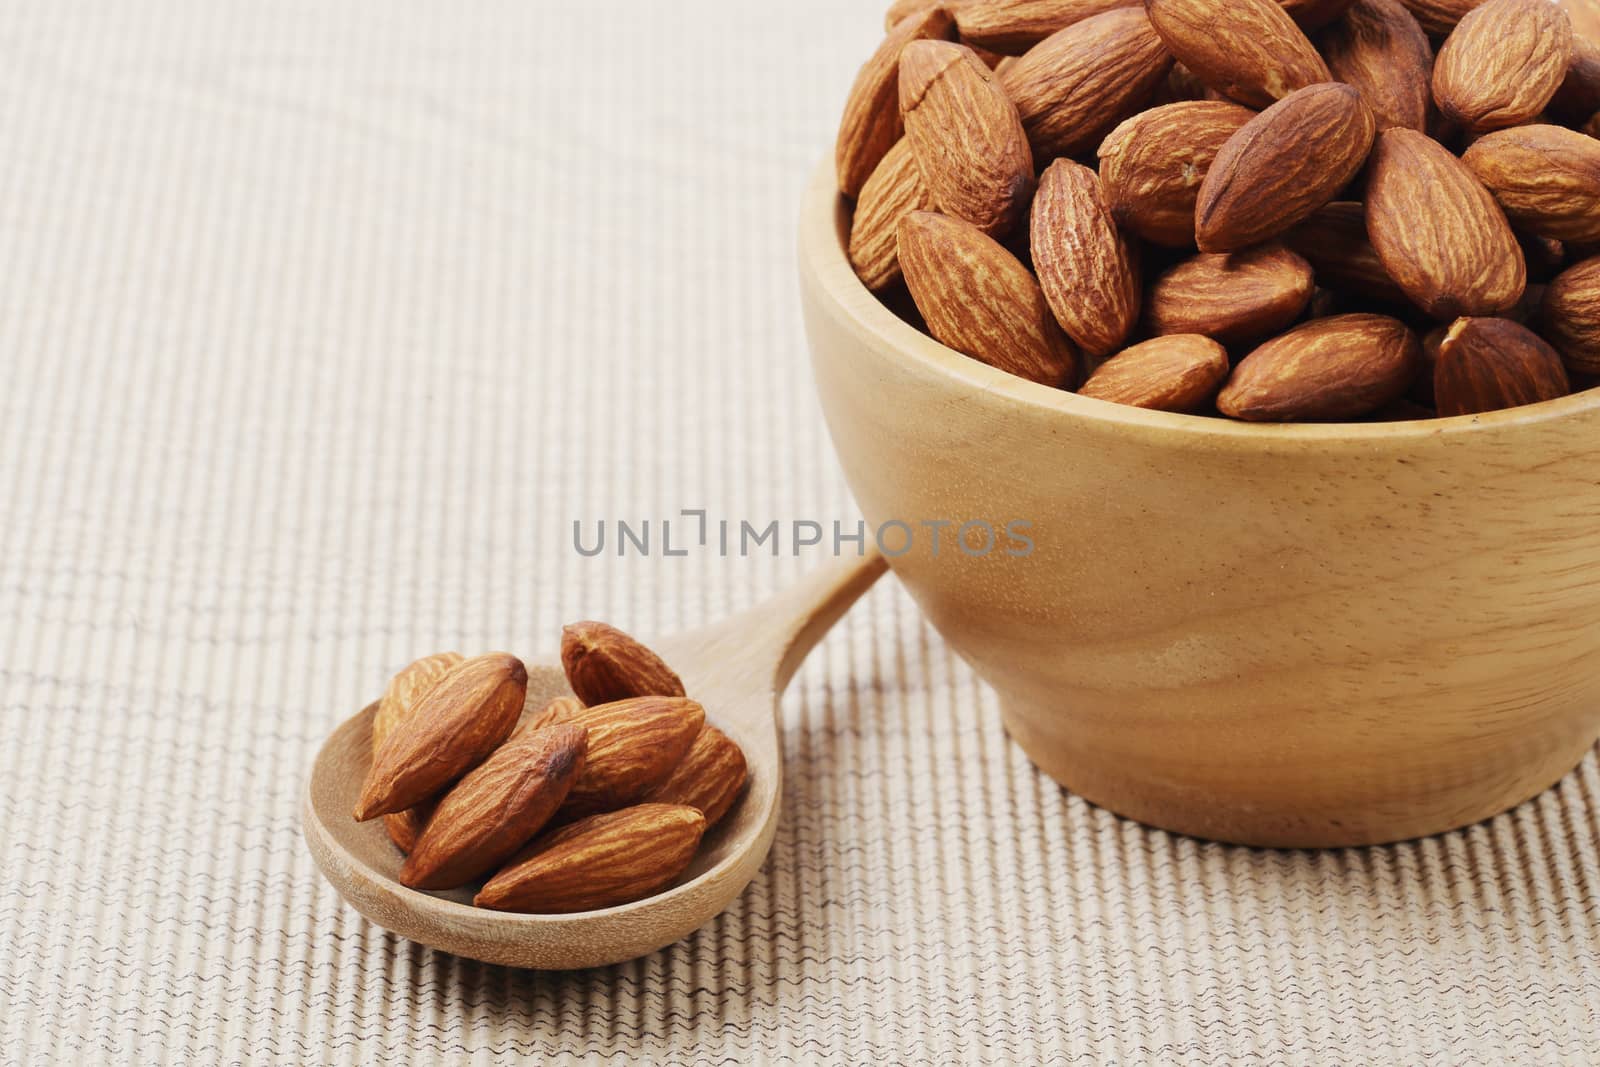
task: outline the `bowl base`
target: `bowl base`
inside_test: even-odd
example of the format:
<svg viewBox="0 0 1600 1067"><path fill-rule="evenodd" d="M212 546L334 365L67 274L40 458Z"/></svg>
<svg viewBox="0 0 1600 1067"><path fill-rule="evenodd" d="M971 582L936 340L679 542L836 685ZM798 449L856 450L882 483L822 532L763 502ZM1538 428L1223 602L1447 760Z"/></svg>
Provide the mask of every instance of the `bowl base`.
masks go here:
<svg viewBox="0 0 1600 1067"><path fill-rule="evenodd" d="M1418 796L1412 805L1395 796L1367 807L1325 808L1288 795L1269 807L1253 797L1223 795L1214 789L1187 787L1181 782L1158 782L1131 772L1103 754L1063 744L1060 737L1045 737L1029 725L1038 716L1018 714L1012 702L1001 700L1004 727L1034 765L1068 791L1116 815L1156 829L1226 844L1278 848L1334 848L1390 844L1449 832L1490 819L1544 793L1577 768L1597 742L1593 736L1576 739L1527 768L1515 783L1495 782L1477 794L1441 806L1438 796Z"/></svg>

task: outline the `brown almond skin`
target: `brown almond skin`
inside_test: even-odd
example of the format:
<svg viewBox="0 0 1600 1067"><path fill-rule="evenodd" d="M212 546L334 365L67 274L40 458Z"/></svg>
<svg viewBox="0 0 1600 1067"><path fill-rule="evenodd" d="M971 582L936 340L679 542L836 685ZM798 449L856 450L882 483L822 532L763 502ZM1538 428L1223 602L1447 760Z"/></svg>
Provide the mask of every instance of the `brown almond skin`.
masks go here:
<svg viewBox="0 0 1600 1067"><path fill-rule="evenodd" d="M954 28L951 14L940 6L909 15L893 27L859 72L848 94L835 145L836 173L841 193L855 198L881 160L904 133L899 105L899 56L904 47L912 40L949 38Z"/></svg>
<svg viewBox="0 0 1600 1067"><path fill-rule="evenodd" d="M526 719L526 729L541 729L561 723L573 721L585 709L585 705L576 696L559 696L550 700L538 711Z"/></svg>
<svg viewBox="0 0 1600 1067"><path fill-rule="evenodd" d="M422 802L404 811L386 814L382 817L386 834L402 853L411 852L426 826L435 806L435 801L431 799Z"/></svg>
<svg viewBox="0 0 1600 1067"><path fill-rule="evenodd" d="M1022 55L1039 42L1064 28L1115 8L1139 5L1143 0L966 0L958 12L957 23L963 40L1006 55Z"/></svg>
<svg viewBox="0 0 1600 1067"><path fill-rule="evenodd" d="M1003 72L1000 83L1016 105L1036 160L1041 164L1059 156L1076 156L1092 150L1119 121L1141 108L1165 79L1173 61L1140 7L1121 7L1073 24L1048 37Z"/></svg>
<svg viewBox="0 0 1600 1067"><path fill-rule="evenodd" d="M1072 388L1077 378L1077 353L1057 323L1034 276L1012 254L968 223L935 213L913 212L900 222L899 257L908 288L933 337L954 350L1018 376L1052 387Z"/></svg>
<svg viewBox="0 0 1600 1067"><path fill-rule="evenodd" d="M1017 109L1002 89L996 75L969 49L955 43L923 40L908 44L900 55L899 101L907 136L924 181L941 211L967 221L992 237L1010 233L1024 217L1034 191L1034 162Z"/></svg>
<svg viewBox="0 0 1600 1067"><path fill-rule="evenodd" d="M561 644L561 660L569 685L581 701L590 706L644 696L685 696L685 689L677 674L649 648L616 627L598 621L581 621L563 627Z"/></svg>
<svg viewBox="0 0 1600 1067"><path fill-rule="evenodd" d="M1247 248L1283 233L1332 200L1361 169L1371 148L1376 128L1373 115L1353 87L1330 82L1295 91L1245 124L1222 146L1200 187L1196 208L1196 242L1203 252L1224 252Z"/></svg>
<svg viewBox="0 0 1600 1067"><path fill-rule="evenodd" d="M1364 205L1358 202L1336 201L1322 207L1283 236L1284 243L1311 264L1316 279L1326 285L1387 304L1404 304L1408 298L1389 276L1368 237Z"/></svg>
<svg viewBox="0 0 1600 1067"><path fill-rule="evenodd" d="M1583 243L1600 241L1600 140L1555 125L1526 125L1483 135L1461 157L1468 168L1486 186L1514 225L1545 238Z"/></svg>
<svg viewBox="0 0 1600 1067"><path fill-rule="evenodd" d="M1058 159L1044 172L1032 207L1031 250L1039 284L1059 324L1077 346L1089 356L1102 357L1122 347L1138 319L1141 293L1138 275L1129 249L1111 214L1095 172L1068 159Z"/></svg>
<svg viewBox="0 0 1600 1067"><path fill-rule="evenodd" d="M448 889L463 885L496 868L531 840L561 805L584 766L587 731L582 725L568 723L537 730L521 729L443 796L398 876L401 884L418 889Z"/></svg>
<svg viewBox="0 0 1600 1067"><path fill-rule="evenodd" d="M1334 79L1354 86L1373 113L1379 130L1399 126L1426 132L1432 102L1431 87L1433 49L1424 31L1400 0L1357 0L1341 18L1328 27L1319 38L1319 46Z"/></svg>
<svg viewBox="0 0 1600 1067"><path fill-rule="evenodd" d="M1149 340L1132 346L1114 355L1099 366L1080 389L1080 395L1142 408L1181 413L1194 413L1206 408L1229 373L1230 367L1227 351L1214 340L1195 334L1175 334Z"/></svg>
<svg viewBox="0 0 1600 1067"><path fill-rule="evenodd" d="M1098 150L1100 176L1112 214L1120 225L1151 242L1174 248L1193 247L1195 207L1201 183L1225 142L1256 115L1250 109L1226 102L1194 100L1175 102L1147 110L1122 122L1105 138Z"/></svg>
<svg viewBox="0 0 1600 1067"><path fill-rule="evenodd" d="M1302 29L1308 31L1319 29L1337 20L1352 6L1352 0L1278 0L1279 4Z"/></svg>
<svg viewBox="0 0 1600 1067"><path fill-rule="evenodd" d="M1548 106L1549 113L1565 125L1580 126L1600 108L1600 43L1585 36L1575 28L1572 55L1566 74Z"/></svg>
<svg viewBox="0 0 1600 1067"><path fill-rule="evenodd" d="M1328 68L1307 37L1286 12L1271 0L1144 0L1154 28L1175 58L1193 72L1205 85L1232 100L1257 108L1265 108L1299 88L1330 81Z"/></svg>
<svg viewBox="0 0 1600 1067"><path fill-rule="evenodd" d="M412 662L393 677L375 712L371 727L373 753L377 752L397 724L409 716L417 701L448 672L463 661L464 657L459 652L445 652L422 657Z"/></svg>
<svg viewBox="0 0 1600 1067"><path fill-rule="evenodd" d="M1549 103L1566 76L1572 55L1572 27L1566 12L1548 0L1489 0L1466 14L1439 50L1433 69L1433 95L1443 117L1470 132L1480 133L1512 126L1534 119Z"/></svg>
<svg viewBox="0 0 1600 1067"><path fill-rule="evenodd" d="M1436 37L1446 37L1465 15L1480 4L1483 0L1402 0L1403 4L1413 15L1426 33Z"/></svg>
<svg viewBox="0 0 1600 1067"><path fill-rule="evenodd" d="M1449 329L1439 347L1434 379L1434 395L1440 416L1473 414L1530 404L1567 395L1571 389L1559 353L1530 330L1505 318L1459 318Z"/></svg>
<svg viewBox="0 0 1600 1067"><path fill-rule="evenodd" d="M562 828L533 843L484 885L473 901L479 907L528 913L570 913L616 906L654 895L672 882L690 865L707 823L701 812L685 805L641 804L624 810L596 815Z"/></svg>
<svg viewBox="0 0 1600 1067"><path fill-rule="evenodd" d="M1463 163L1432 139L1409 129L1395 128L1379 133L1368 170L1366 209L1367 233L1386 272L1416 305L1438 320L1499 314L1515 306L1526 286L1526 265L1521 248L1496 200Z"/></svg>
<svg viewBox="0 0 1600 1067"><path fill-rule="evenodd" d="M1600 375L1600 255L1575 264L1556 276L1547 287L1538 313L1539 331L1561 354L1567 367L1583 375Z"/></svg>
<svg viewBox="0 0 1600 1067"><path fill-rule="evenodd" d="M485 758L508 737L521 715L527 687L527 672L521 661L507 653L490 653L464 661L445 674L417 703L410 716L394 727L373 760L354 813L357 822L403 810L436 795Z"/></svg>
<svg viewBox="0 0 1600 1067"><path fill-rule="evenodd" d="M1355 313L1314 320L1264 343L1239 362L1217 399L1218 410L1231 417L1251 421L1345 420L1367 415L1401 397L1414 376L1420 356L1418 338L1399 320L1379 315Z"/></svg>
<svg viewBox="0 0 1600 1067"><path fill-rule="evenodd" d="M586 762L560 810L558 820L564 822L598 812L613 810L635 803L666 780L689 750L704 724L704 708L693 700L671 697L641 697L588 708L564 722L587 728Z"/></svg>
<svg viewBox="0 0 1600 1067"><path fill-rule="evenodd" d="M729 810L744 788L747 778L747 763L741 748L723 732L708 724L701 729L689 751L666 781L646 795L645 802L685 805L700 810L704 816L707 830L716 825Z"/></svg>
<svg viewBox="0 0 1600 1067"><path fill-rule="evenodd" d="M1306 260L1276 242L1229 254L1202 254L1171 267L1156 280L1147 296L1146 327L1153 335L1200 334L1231 346L1280 332L1298 318L1310 300L1314 289L1312 268Z"/></svg>
<svg viewBox="0 0 1600 1067"><path fill-rule="evenodd" d="M392 679L374 715L372 723L372 751L375 756L395 726L409 716L419 699L441 678L465 659L459 652L445 652L419 658L397 673ZM385 832L402 852L410 851L432 811L431 803L425 802L415 809L384 815Z"/></svg>
<svg viewBox="0 0 1600 1067"><path fill-rule="evenodd" d="M857 275L869 290L879 294L901 280L898 252L898 227L900 219L913 211L934 210L933 197L922 178L908 140L902 139L887 154L862 189L853 216L848 249L850 262Z"/></svg>
<svg viewBox="0 0 1600 1067"><path fill-rule="evenodd" d="M884 24L885 33L892 30L909 16L924 14L936 8L942 8L955 14L966 0L894 0L885 11Z"/></svg>

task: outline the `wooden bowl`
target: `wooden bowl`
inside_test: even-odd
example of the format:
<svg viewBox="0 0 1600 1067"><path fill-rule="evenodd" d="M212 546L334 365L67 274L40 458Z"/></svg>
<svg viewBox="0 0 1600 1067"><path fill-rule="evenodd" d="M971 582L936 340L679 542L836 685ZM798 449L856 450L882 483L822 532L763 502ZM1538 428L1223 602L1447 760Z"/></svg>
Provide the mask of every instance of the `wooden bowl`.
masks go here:
<svg viewBox="0 0 1600 1067"><path fill-rule="evenodd" d="M1497 814L1547 788L1585 756L1600 730L1600 390L1484 416L1379 424L1259 426L1128 408L1031 384L949 350L897 318L856 280L842 251L849 220L825 165L806 193L800 231L801 288L817 386L841 465L871 528L900 519L917 534L908 552L901 527L885 530L891 565L934 626L999 694L1006 727L1040 769L1089 800L1150 825L1218 840L1270 846L1343 846L1392 841L1445 831ZM935 554L924 520L985 521L1002 530L997 548L980 558L953 549L951 527ZM1032 554L1007 556L1004 525L1031 522Z"/></svg>

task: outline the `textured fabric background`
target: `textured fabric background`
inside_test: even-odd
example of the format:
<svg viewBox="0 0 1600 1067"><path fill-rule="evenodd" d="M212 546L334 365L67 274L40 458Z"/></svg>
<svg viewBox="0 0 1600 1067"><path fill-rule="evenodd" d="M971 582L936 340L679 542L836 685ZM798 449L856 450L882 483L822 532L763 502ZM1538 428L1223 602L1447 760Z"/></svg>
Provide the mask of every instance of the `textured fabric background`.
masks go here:
<svg viewBox="0 0 1600 1067"><path fill-rule="evenodd" d="M992 700L887 582L818 650L786 700L786 813L769 865L734 908L685 943L628 965L568 976L518 972L448 957L386 935L345 907L314 869L297 831L297 796L318 741L413 655L446 647L548 651L562 620L595 615L647 633L705 621L754 602L808 566L792 558L581 559L569 523L703 508L731 518L854 518L809 385L792 262L796 199L878 30L878 4L723 0L425 3L418 0L11 0L0 15L0 1063L475 1062L535 1055L560 1063L1571 1063L1600 1061L1600 776L1593 757L1554 791L1487 826L1404 847L1312 855L1216 847L1147 830L1091 808L1042 779L1001 733Z"/></svg>

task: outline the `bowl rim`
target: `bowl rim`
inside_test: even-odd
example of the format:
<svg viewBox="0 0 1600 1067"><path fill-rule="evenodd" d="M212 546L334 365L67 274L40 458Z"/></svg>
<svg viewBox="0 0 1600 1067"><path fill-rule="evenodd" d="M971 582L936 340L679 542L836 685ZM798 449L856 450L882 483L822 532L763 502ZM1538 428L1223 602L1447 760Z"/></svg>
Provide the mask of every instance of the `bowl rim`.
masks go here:
<svg viewBox="0 0 1600 1067"><path fill-rule="evenodd" d="M980 392L1037 412L1070 416L1103 424L1184 436L1213 443L1384 442L1393 442L1482 433L1556 421L1600 409L1600 386L1552 400L1487 413L1386 422L1252 423L1232 419L1150 410L1084 396L1026 380L951 349L902 320L864 286L849 263L844 238L848 232L845 199L838 191L831 154L817 165L802 201L799 248L801 264L848 320L851 328L884 348L894 350L925 372L951 379Z"/></svg>

